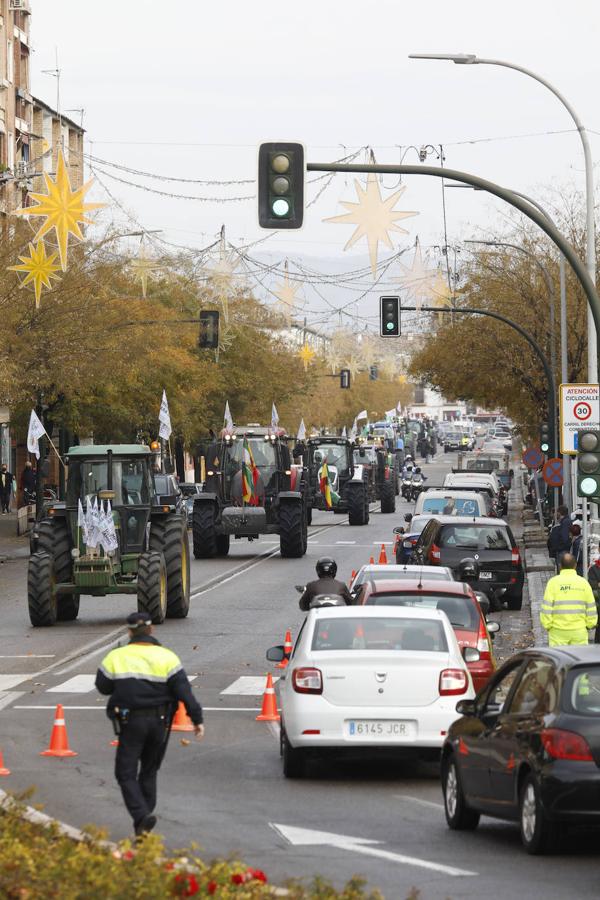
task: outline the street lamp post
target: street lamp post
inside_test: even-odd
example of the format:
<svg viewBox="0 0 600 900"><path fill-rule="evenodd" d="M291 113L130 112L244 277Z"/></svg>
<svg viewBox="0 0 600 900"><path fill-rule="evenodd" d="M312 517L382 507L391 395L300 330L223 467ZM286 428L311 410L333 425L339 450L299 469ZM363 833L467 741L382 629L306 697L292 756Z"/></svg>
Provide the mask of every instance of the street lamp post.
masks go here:
<svg viewBox="0 0 600 900"><path fill-rule="evenodd" d="M553 93L569 113L581 138L585 164L586 194L586 267L591 280L595 283L596 268L595 257L594 183L593 164L590 145L586 130L573 107L554 85L536 73L520 65L501 60L481 58L474 54L449 54L422 53L408 55L411 59L427 59L451 61L457 64L468 65L482 64L491 65L512 69L528 76L540 83ZM588 335L588 381L595 384L598 379L597 331L591 309L588 305L587 329Z"/></svg>

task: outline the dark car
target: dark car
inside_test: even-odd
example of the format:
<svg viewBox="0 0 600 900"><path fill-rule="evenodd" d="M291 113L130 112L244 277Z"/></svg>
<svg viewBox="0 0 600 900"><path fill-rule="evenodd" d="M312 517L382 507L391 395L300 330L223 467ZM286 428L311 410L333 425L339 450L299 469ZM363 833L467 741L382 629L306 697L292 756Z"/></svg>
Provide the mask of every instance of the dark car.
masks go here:
<svg viewBox="0 0 600 900"><path fill-rule="evenodd" d="M172 504L181 514L185 514L185 508L182 493L177 478L171 474L154 473L154 478L155 490L159 503Z"/></svg>
<svg viewBox="0 0 600 900"><path fill-rule="evenodd" d="M413 550L412 561L417 564L450 566L458 579L460 563L467 557L475 559L479 570L478 578L470 581L473 590L483 592L489 596L494 606L505 600L509 610L521 610L524 578L524 572L519 548L508 524L502 520L488 517L467 517L435 516L426 524Z"/></svg>
<svg viewBox="0 0 600 900"><path fill-rule="evenodd" d="M513 657L500 668L474 700L459 702L456 710L463 716L452 724L443 747L441 775L447 821L450 828L458 830L475 829L482 814L520 822L522 843L529 853L550 852L566 823L600 828L600 649L593 645L550 648L532 648Z"/></svg>
<svg viewBox="0 0 600 900"><path fill-rule="evenodd" d="M431 513L424 515L418 515L406 514L405 519L408 523L406 528L397 527L394 531L395 536L394 549L395 558L397 564L409 563L412 558L412 552L427 521L431 518Z"/></svg>

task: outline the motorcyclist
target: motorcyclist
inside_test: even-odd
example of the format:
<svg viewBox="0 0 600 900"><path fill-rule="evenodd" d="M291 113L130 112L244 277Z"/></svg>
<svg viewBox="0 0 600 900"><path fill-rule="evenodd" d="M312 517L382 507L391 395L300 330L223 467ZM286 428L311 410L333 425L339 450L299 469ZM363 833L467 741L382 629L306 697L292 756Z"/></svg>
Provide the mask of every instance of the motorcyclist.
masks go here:
<svg viewBox="0 0 600 900"><path fill-rule="evenodd" d="M402 479L411 478L413 471L413 459L410 453L405 456L404 465L402 471Z"/></svg>
<svg viewBox="0 0 600 900"><path fill-rule="evenodd" d="M330 557L320 557L316 564L317 579L307 584L299 600L299 606L302 611L308 611L312 600L319 595L340 595L348 606L353 603L353 598L344 582L336 580L337 565L334 559Z"/></svg>
<svg viewBox="0 0 600 900"><path fill-rule="evenodd" d="M417 466L413 469L413 477L414 475L418 481L419 477L423 482L427 480L427 476L425 476L422 472L421 467Z"/></svg>

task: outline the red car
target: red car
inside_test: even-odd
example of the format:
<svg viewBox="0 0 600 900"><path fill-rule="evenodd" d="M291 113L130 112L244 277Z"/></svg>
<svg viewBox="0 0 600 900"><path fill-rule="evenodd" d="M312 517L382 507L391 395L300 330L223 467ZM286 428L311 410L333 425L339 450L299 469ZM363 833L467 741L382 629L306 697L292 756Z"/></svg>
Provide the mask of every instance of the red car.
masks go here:
<svg viewBox="0 0 600 900"><path fill-rule="evenodd" d="M445 612L453 627L461 648L470 647L479 650L480 657L478 661L468 663L475 690L478 691L487 684L490 677L497 668L493 653L491 635L499 630L499 622L487 622L474 592L468 584L460 582L447 582L439 580L422 580L414 579L392 580L373 580L369 581L364 585L359 602L362 605L383 605L408 606L439 609Z"/></svg>

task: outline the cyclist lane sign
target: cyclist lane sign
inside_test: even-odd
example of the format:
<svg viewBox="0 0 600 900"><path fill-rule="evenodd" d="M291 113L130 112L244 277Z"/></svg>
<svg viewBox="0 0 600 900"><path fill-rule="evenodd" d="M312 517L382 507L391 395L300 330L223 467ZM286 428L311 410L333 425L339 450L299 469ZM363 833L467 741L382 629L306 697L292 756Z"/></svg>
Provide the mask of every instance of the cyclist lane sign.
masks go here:
<svg viewBox="0 0 600 900"><path fill-rule="evenodd" d="M577 451L577 431L586 428L600 429L600 389L598 384L572 384L560 384L560 453L575 455Z"/></svg>

